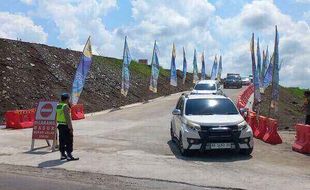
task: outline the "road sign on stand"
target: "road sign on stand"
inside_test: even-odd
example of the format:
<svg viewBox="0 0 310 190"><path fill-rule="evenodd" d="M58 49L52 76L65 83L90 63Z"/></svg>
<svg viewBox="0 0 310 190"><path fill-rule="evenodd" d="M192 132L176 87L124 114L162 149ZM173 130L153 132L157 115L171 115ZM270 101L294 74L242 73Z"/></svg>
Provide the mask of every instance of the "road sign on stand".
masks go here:
<svg viewBox="0 0 310 190"><path fill-rule="evenodd" d="M46 140L46 141L49 147L50 145L49 140L53 140L52 151L55 151L55 149L57 141L56 136L57 138L56 128L57 124L56 119L56 109L58 102L56 101L40 101L38 104L36 111L34 124L32 136L31 150L34 150L34 143L36 139L39 139Z"/></svg>

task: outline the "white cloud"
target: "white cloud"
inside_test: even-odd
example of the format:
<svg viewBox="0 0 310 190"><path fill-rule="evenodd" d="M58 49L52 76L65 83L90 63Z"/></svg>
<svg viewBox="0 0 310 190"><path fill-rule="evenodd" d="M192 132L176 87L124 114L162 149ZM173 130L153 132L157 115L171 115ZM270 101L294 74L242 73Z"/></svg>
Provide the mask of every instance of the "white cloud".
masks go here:
<svg viewBox="0 0 310 190"><path fill-rule="evenodd" d="M53 21L57 27L59 31L58 39L65 44L63 46L76 50L81 50L90 34L92 37L92 42L94 53L101 53L103 52L111 56L119 56L117 52L121 46L120 40L115 39L113 31L108 31L105 26L102 19L111 9L117 8L116 0L107 0L103 1L91 0L86 1L80 0L55 0L53 1L46 0L36 1L36 10L30 14L35 17L38 16L42 18L48 19Z"/></svg>
<svg viewBox="0 0 310 190"><path fill-rule="evenodd" d="M13 14L6 12L0 12L0 37L5 38L13 39L16 40L17 38L22 40L25 41L33 42L46 43L48 34L44 32L43 28L41 26L34 24L34 23L31 19L31 18L21 15Z"/></svg>
<svg viewBox="0 0 310 190"><path fill-rule="evenodd" d="M275 5L272 1L254 1L245 5L239 14L231 18L224 19L217 17L215 22L219 30L220 34L225 36L230 40L235 41L234 43L230 43L225 51L229 53L228 54L226 59L227 63L227 67L224 66L224 70L228 73L227 68L231 69L238 68L239 64L250 63L249 41L251 36L251 32L255 33L256 37L260 37L261 41L261 47L265 48L268 44L271 51L273 51L274 31L274 25L278 25L280 40L279 46L280 50L280 59L283 59L283 66L280 72L280 83L287 86L296 86L309 87L309 72L310 48L308 45L310 42L310 35L309 24L304 21L293 21L290 16L282 13ZM247 71L249 66L245 69L240 68L243 73ZM233 44L240 44L239 48Z"/></svg>

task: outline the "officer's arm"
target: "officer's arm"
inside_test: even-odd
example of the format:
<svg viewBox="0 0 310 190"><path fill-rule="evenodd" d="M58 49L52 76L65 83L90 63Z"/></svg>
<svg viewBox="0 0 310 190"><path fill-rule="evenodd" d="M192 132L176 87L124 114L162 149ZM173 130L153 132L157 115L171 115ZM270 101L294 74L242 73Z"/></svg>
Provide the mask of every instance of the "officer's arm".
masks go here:
<svg viewBox="0 0 310 190"><path fill-rule="evenodd" d="M74 130L73 129L70 113L70 110L68 106L65 106L64 109L64 115L67 122L68 126L70 130Z"/></svg>

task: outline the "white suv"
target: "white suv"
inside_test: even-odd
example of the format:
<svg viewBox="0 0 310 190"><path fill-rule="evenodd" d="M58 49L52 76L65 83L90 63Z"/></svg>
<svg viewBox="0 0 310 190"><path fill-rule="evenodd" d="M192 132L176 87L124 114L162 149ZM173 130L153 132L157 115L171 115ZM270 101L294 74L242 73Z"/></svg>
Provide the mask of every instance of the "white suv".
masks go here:
<svg viewBox="0 0 310 190"><path fill-rule="evenodd" d="M196 83L192 91L191 90L191 94L223 94L222 89L218 81L214 80L201 80Z"/></svg>
<svg viewBox="0 0 310 190"><path fill-rule="evenodd" d="M214 149L233 149L243 154L248 155L252 153L254 143L253 140L253 134L251 129L242 116L246 113L246 109L241 109L239 112L233 102L227 97L220 95L182 95L179 99L175 109L172 112L173 116L171 123L171 127L170 131L172 140L178 143L180 151L183 156L188 156L191 150L198 150L202 151Z"/></svg>

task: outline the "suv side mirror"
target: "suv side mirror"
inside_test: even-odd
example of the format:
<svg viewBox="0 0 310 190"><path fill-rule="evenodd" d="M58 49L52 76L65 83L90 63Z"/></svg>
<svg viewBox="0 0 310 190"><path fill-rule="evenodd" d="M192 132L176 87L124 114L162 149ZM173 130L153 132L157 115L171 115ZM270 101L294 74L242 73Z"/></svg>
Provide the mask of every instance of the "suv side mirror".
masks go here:
<svg viewBox="0 0 310 190"><path fill-rule="evenodd" d="M239 110L241 115L245 118L246 118L248 113L248 109L246 108L240 108L240 110Z"/></svg>
<svg viewBox="0 0 310 190"><path fill-rule="evenodd" d="M174 109L172 112L173 115L181 115L181 110L179 109Z"/></svg>

